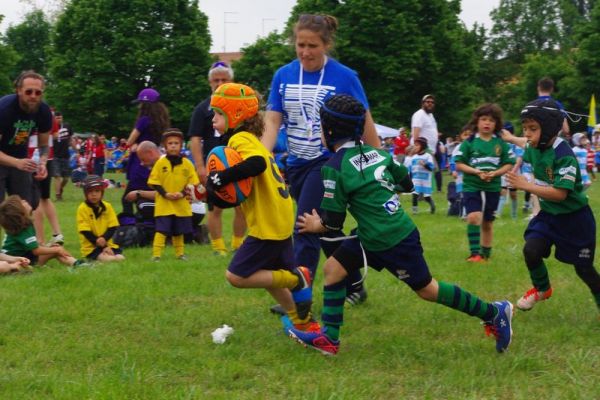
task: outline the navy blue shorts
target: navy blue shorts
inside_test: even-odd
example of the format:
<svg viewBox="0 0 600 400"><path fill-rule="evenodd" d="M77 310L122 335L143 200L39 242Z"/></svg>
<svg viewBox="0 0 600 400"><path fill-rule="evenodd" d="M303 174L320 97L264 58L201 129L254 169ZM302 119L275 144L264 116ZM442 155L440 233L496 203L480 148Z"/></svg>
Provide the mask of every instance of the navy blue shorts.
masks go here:
<svg viewBox="0 0 600 400"><path fill-rule="evenodd" d="M86 258L93 260L96 260L103 250L103 248L97 247L95 247L93 251L87 255L86 254ZM122 250L118 248L113 248L113 251L115 255L120 254L122 254Z"/></svg>
<svg viewBox="0 0 600 400"><path fill-rule="evenodd" d="M192 217L178 217L174 215L170 215L168 216L157 216L155 219L155 231L163 234L167 236L177 236L185 234L193 233L192 221Z"/></svg>
<svg viewBox="0 0 600 400"><path fill-rule="evenodd" d="M478 192L463 192L463 203L467 214L474 212L483 212L483 221L494 221L494 214L498 206L500 196L500 192L476 191Z"/></svg>
<svg viewBox="0 0 600 400"><path fill-rule="evenodd" d="M228 268L228 271L243 278L247 278L259 270L276 270L283 269L292 270L295 266L295 262L292 239L291 237L283 240L263 240L252 236L248 236L236 252Z"/></svg>
<svg viewBox="0 0 600 400"><path fill-rule="evenodd" d="M592 265L594 260L596 241L596 226L594 216L589 206L586 206L579 210L568 214L554 215L541 211L531 220L525 231L524 236L525 240L536 238L542 238L551 242L555 247L555 258L563 263L582 265Z"/></svg>
<svg viewBox="0 0 600 400"><path fill-rule="evenodd" d="M365 250L368 265L378 271L380 271L384 268L401 280L415 291L422 289L430 283L432 279L429 269L423 254L423 249L421 244L419 231L415 228L406 238L392 248L382 251L373 251ZM344 260L353 260L352 263L358 263L349 269L362 266L363 262L362 250L360 242L357 238L353 239L344 240L341 246L336 250L332 256L342 264L346 270L350 268Z"/></svg>

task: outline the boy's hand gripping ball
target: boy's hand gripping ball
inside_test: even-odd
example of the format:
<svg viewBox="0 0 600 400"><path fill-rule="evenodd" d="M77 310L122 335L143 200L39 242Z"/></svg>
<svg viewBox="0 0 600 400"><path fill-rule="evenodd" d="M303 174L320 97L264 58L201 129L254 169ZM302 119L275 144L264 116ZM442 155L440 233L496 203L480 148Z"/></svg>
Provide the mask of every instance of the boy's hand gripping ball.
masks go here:
<svg viewBox="0 0 600 400"><path fill-rule="evenodd" d="M223 185L209 183L208 198L215 205L220 208L228 208L237 206L249 196L252 186L252 178L249 177L241 180ZM243 161L241 155L232 148L224 146L219 146L212 149L207 158L206 166L210 181L214 174L234 166Z"/></svg>

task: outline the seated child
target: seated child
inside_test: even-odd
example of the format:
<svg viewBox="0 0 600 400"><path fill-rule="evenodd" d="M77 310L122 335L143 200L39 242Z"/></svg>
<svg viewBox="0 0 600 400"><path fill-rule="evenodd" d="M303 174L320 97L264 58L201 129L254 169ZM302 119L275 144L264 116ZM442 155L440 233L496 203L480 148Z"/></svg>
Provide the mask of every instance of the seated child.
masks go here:
<svg viewBox="0 0 600 400"><path fill-rule="evenodd" d="M5 274L18 272L25 271L29 271L31 267L29 266L30 262L28 258L22 257L16 257L8 255L9 254L0 253L0 274Z"/></svg>
<svg viewBox="0 0 600 400"><path fill-rule="evenodd" d="M81 260L77 260L66 250L62 246L54 245L50 247L41 245L37 241L32 219L32 208L27 201L23 200L17 195L10 195L5 201L0 204L0 226L6 230L6 236L2 245L2 252L8 255L18 257L25 257L30 261L30 265L44 265L49 260L55 258L63 264L70 266L79 266L85 263Z"/></svg>
<svg viewBox="0 0 600 400"><path fill-rule="evenodd" d="M103 179L95 175L88 175L84 180L82 185L85 197L85 201L80 204L77 210L77 228L79 235L80 246L82 256L91 260L106 261L121 261L125 259L118 246L111 240L119 224L114 210L110 203L102 200L106 184Z"/></svg>
<svg viewBox="0 0 600 400"><path fill-rule="evenodd" d="M334 154L321 169L322 180L328 182L321 204L321 216L315 210L298 217L298 226L301 232L325 232L329 230L342 230L348 209L357 223L357 238L345 240L325 262L322 318L323 330L315 332L304 332L292 327L288 331L289 335L305 345L316 349L327 355L337 354L339 347L339 335L343 319L346 287L344 279L352 271L363 267L363 259L376 270L386 269L405 283L422 299L443 305L482 320L487 333L495 335L497 352L506 352L512 337L511 321L513 306L507 301L487 302L454 284L438 281L432 277L423 253L418 230L401 206L397 191L412 191L414 186L405 167L398 165L387 151L374 148L361 142L366 111L361 103L349 95L335 95L326 101L320 110L323 144Z"/></svg>

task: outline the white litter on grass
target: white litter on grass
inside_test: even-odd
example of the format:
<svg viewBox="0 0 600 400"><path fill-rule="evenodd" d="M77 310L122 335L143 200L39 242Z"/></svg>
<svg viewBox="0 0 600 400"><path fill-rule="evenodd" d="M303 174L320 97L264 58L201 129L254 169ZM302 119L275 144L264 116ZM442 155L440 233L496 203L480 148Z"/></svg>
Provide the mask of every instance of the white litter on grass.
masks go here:
<svg viewBox="0 0 600 400"><path fill-rule="evenodd" d="M228 336L232 335L234 333L234 329L228 325L224 324L222 327L218 328L214 331L211 333L213 341L216 344L224 344Z"/></svg>

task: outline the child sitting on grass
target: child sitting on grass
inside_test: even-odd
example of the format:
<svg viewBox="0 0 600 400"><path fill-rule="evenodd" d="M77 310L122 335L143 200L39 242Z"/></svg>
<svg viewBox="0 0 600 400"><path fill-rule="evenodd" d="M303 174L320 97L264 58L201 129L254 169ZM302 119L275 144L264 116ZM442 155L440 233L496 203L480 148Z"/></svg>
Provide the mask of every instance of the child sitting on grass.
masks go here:
<svg viewBox="0 0 600 400"><path fill-rule="evenodd" d="M356 237L345 240L326 261L324 267L325 278L323 295L322 330L317 332L303 332L293 328L288 329L289 335L305 345L316 349L327 355L338 353L340 328L343 323L344 303L346 288L344 279L352 271L363 267L363 259L376 270L386 269L409 286L422 299L438 303L481 319L488 333L496 337L496 350L501 353L507 350L512 338L511 322L513 306L508 300L489 303L453 284L436 281L431 275L423 253L418 230L408 215L402 210L397 191L413 191L413 184L405 167L397 164L388 152L363 144L360 140L364 128L365 109L361 103L349 95L335 95L325 102L320 111L322 128L322 141L330 151L335 153L323 167L321 173L326 188L321 204L322 214L318 215L316 210L298 217L298 226L302 232L322 233L331 230L342 230L348 209L357 222Z"/></svg>
<svg viewBox="0 0 600 400"><path fill-rule="evenodd" d="M20 257L25 257L30 261L30 265L45 265L48 260L55 258L63 264L70 266L79 266L84 264L84 262L76 259L63 247L58 245L48 246L40 245L37 240L33 226L32 217L32 208L27 201L23 200L17 195L10 195L5 201L0 204L0 225L4 229L6 234L2 246L2 252L11 256Z"/></svg>
<svg viewBox="0 0 600 400"><path fill-rule="evenodd" d="M118 245L113 242L112 238L119 224L113 207L107 202L103 200L103 196L106 185L105 181L97 175L89 175L84 180L82 184L85 200L79 206L77 210L77 228L79 235L80 247L82 256L90 260L107 261L121 261L125 259L121 252Z"/></svg>

